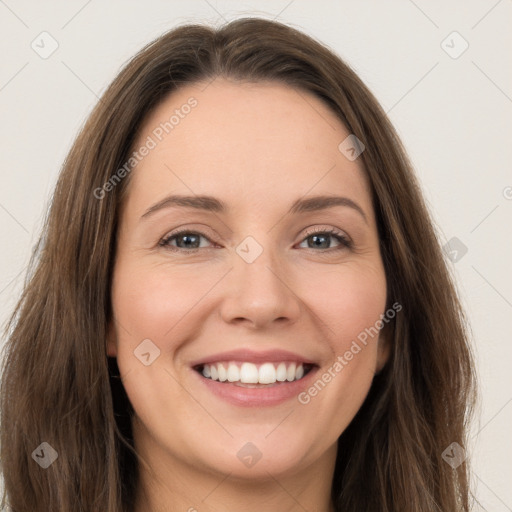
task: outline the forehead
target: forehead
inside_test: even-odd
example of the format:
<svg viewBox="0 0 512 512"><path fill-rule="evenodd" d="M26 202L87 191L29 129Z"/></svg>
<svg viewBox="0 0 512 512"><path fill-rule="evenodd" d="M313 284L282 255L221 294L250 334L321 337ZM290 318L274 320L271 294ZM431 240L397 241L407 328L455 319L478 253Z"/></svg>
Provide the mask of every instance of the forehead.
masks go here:
<svg viewBox="0 0 512 512"><path fill-rule="evenodd" d="M306 195L328 194L348 192L368 206L369 197L364 169L361 160L350 161L339 151L338 146L350 133L337 117L321 100L310 93L275 82L240 83L217 77L212 83L189 84L173 92L147 117L142 125L134 148L139 148L151 138L153 147L131 174L130 195L135 195L138 203L152 201L170 193L205 194L225 197L227 202L236 201L245 205L270 207Z"/></svg>

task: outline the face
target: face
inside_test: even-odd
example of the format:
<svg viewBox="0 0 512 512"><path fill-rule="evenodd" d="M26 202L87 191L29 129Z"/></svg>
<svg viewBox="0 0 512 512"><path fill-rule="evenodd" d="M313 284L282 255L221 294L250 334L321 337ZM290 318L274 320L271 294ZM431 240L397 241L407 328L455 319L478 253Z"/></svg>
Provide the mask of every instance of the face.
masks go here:
<svg viewBox="0 0 512 512"><path fill-rule="evenodd" d="M122 208L112 289L114 319L108 341L108 355L116 357L126 391L135 411L134 433L139 450L169 464L252 479L269 475L285 475L320 464L333 467L337 440L363 403L374 376L387 360L388 346L381 334L373 335L386 308L386 282L369 188L360 158L348 159L338 147L350 133L318 98L277 83L240 84L218 78L210 84L189 85L172 94L145 120L134 148L150 148L131 173L125 202ZM172 200L171 196L192 196L192 200ZM318 196L330 198L331 203L312 200Z"/></svg>

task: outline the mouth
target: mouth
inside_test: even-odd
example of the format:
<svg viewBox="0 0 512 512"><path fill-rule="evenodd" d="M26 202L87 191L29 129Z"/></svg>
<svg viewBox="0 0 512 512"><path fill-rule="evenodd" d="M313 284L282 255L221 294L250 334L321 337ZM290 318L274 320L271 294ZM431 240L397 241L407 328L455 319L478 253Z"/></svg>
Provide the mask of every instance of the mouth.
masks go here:
<svg viewBox="0 0 512 512"><path fill-rule="evenodd" d="M264 362L260 364L246 361L223 361L213 363L196 365L192 368L204 378L215 382L232 384L239 387L250 388L267 388L299 381L307 376L316 365L312 363L307 363L298 361Z"/></svg>
<svg viewBox="0 0 512 512"><path fill-rule="evenodd" d="M239 349L208 356L189 363L193 373L197 378L198 385L207 392L207 396L217 399L239 407L264 407L278 405L295 398L311 384L320 366L312 360L288 351L278 350L254 351L247 349Z"/></svg>
<svg viewBox="0 0 512 512"><path fill-rule="evenodd" d="M232 405L246 407L258 407L278 405L295 398L309 386L320 367L315 361L302 355L285 350L273 349L262 350L262 346L257 352L247 347L204 356L200 359L189 362L190 367L197 380L199 386L207 392L207 396L215 399L220 399Z"/></svg>

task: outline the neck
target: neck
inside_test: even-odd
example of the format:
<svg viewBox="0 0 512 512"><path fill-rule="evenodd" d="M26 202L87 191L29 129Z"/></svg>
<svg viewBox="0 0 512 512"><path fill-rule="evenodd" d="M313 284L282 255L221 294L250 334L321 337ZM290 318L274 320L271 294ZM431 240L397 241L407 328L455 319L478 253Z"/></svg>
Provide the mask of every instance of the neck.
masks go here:
<svg viewBox="0 0 512 512"><path fill-rule="evenodd" d="M267 512L304 512L304 510L319 512L335 512L331 499L331 489L336 453L336 444L310 466L298 470L294 468L285 474L272 475L266 471L266 476L252 480L238 477L232 473L222 474L211 472L174 457L160 447L154 446L150 448L135 443L136 451L140 455L139 474L134 512L168 512L179 510L186 512L223 512L229 504L229 510L244 510L244 512L259 512L263 509Z"/></svg>
<svg viewBox="0 0 512 512"><path fill-rule="evenodd" d="M141 475L139 491L137 497L135 512L168 512L179 510L190 512L217 512L226 510L226 505L229 504L229 510L244 510L244 512L259 512L263 509L267 512L304 512L305 510L319 512L334 512L334 507L330 498L330 485L326 492L320 482L313 481L319 486L314 489L309 481L306 485L300 483L298 479L291 480L286 478L271 478L267 481L247 483L236 479L228 475L220 476L216 479L200 477L196 474L193 485L180 479L178 484L177 480L171 485L156 480L146 473Z"/></svg>

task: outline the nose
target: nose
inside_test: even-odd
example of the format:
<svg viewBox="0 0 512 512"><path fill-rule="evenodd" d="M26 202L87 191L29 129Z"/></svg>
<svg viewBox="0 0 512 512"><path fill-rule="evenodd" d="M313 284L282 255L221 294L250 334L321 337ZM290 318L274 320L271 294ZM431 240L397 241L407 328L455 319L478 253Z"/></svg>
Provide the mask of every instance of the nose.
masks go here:
<svg viewBox="0 0 512 512"><path fill-rule="evenodd" d="M250 264L237 254L234 254L233 268L227 277L228 281L221 307L221 316L225 322L233 324L237 323L241 324L245 323L250 328L255 330L270 327L275 323L291 325L299 319L301 312L301 301L294 289L293 276L289 269L284 268L271 253L271 250L264 248L263 252Z"/></svg>

